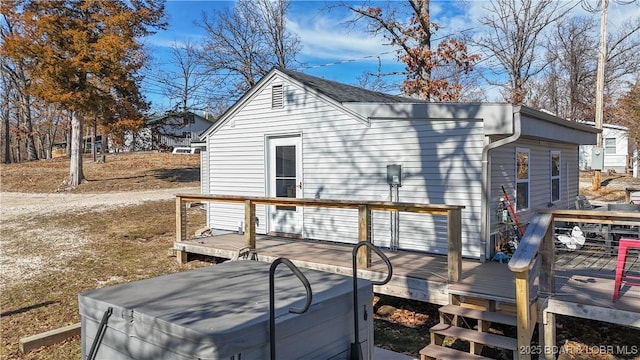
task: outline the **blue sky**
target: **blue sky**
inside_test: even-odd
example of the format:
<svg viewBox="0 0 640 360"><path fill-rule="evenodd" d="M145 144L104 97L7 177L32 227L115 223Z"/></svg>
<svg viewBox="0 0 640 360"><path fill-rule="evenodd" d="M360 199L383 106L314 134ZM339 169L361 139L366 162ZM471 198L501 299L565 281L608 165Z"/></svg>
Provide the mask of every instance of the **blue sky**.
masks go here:
<svg viewBox="0 0 640 360"><path fill-rule="evenodd" d="M358 78L365 72L377 72L379 67L382 73L400 71L404 70L404 65L398 61L393 48L384 44L382 37L374 38L362 28L348 29L342 24L353 15L343 9L326 10L326 6L337 5L336 1L307 1L293 0L288 15L288 29L300 38L302 47L298 60L306 65L298 70L313 75L350 84L357 84ZM234 1L221 1L207 0L193 1L167 0L166 7L170 27L145 40L152 52L158 67L168 67L168 49L173 43L185 41L196 43L200 41L205 32L194 23L200 21L202 11L212 15L215 10L233 7ZM431 0L430 8L432 19L441 26L435 37L456 34L463 30L468 31L480 28L477 21L486 11L487 0L469 0L465 1L443 0ZM609 24L612 29L624 19L633 16L640 16L640 4L634 4L621 6L612 0L609 10ZM146 95L157 110L166 106L164 98L151 91ZM490 101L500 101L498 90L487 85L485 89ZM599 18L599 14L591 15L579 7L576 12ZM153 79L147 79L146 84L152 83Z"/></svg>

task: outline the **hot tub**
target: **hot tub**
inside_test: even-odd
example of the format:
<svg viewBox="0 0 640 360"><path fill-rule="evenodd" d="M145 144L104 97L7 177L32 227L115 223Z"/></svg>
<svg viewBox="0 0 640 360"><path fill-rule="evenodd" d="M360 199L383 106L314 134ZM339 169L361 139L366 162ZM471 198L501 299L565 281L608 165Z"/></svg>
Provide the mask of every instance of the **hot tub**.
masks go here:
<svg viewBox="0 0 640 360"><path fill-rule="evenodd" d="M270 359L269 330L269 263L250 261L233 261L193 270L88 291L79 295L79 309L81 317L82 359L86 358L96 335L103 315L110 306L113 310L96 353L96 359L220 359L231 360ZM306 297L305 287L287 267L278 267L275 273L276 354L278 359L347 359L350 344L354 340L352 277L305 269L301 270L311 284L313 299L308 311L299 315L288 312L289 307L303 308ZM373 350L373 316L372 303L373 291L371 282L360 279L358 283L358 309L359 337L364 359L371 358Z"/></svg>

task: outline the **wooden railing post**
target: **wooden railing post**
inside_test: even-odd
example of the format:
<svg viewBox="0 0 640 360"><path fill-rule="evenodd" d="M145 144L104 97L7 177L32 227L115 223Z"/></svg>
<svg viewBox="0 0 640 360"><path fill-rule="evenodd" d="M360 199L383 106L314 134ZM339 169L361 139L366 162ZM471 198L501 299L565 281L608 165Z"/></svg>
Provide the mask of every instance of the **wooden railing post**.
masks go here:
<svg viewBox="0 0 640 360"><path fill-rule="evenodd" d="M547 281L552 285L539 285L542 286L553 286L553 278L543 281L540 274L549 271L553 265L553 217L548 214L536 214L531 221L508 265L510 269L515 275L515 294L517 321L517 359L530 359L532 352L526 349L530 349L532 333L537 320L533 315L537 315L537 307L535 302L533 308L530 299L531 287L538 277L540 282Z"/></svg>
<svg viewBox="0 0 640 360"><path fill-rule="evenodd" d="M522 352L518 351L521 349L526 349L530 347L531 316L529 302L530 293L528 277L529 279L529 271L524 271L515 273L516 278L515 281L515 294L517 321L517 329L518 359L523 360L527 360L531 359L531 353L526 351Z"/></svg>
<svg viewBox="0 0 640 360"><path fill-rule="evenodd" d="M176 241L180 242L186 239L187 229L186 207L186 203L182 201L182 197L178 196L176 198ZM185 264L187 261L187 252L179 250L176 253L176 257L179 264Z"/></svg>
<svg viewBox="0 0 640 360"><path fill-rule="evenodd" d="M368 205L358 205L358 242L371 242L371 211ZM369 268L371 261L371 251L369 247L363 246L358 251L357 257L358 267L361 268Z"/></svg>
<svg viewBox="0 0 640 360"><path fill-rule="evenodd" d="M447 211L448 229L448 282L456 282L460 281L462 269L462 222L461 209L451 209Z"/></svg>
<svg viewBox="0 0 640 360"><path fill-rule="evenodd" d="M244 245L248 247L253 250L257 249L256 248L256 205L250 200L244 200L244 206L245 210L244 211L245 218Z"/></svg>
<svg viewBox="0 0 640 360"><path fill-rule="evenodd" d="M182 241L186 239L186 204L182 201L181 197L177 197L176 200L176 239L178 242Z"/></svg>
<svg viewBox="0 0 640 360"><path fill-rule="evenodd" d="M550 225L542 241L541 247L538 256L541 256L541 264L539 278L539 291L545 299L555 292L555 258L554 233L554 227ZM539 357L545 359L554 359L556 355L553 350L556 342L556 327L555 314L544 311L544 304L543 307L542 320L540 325L542 331L539 331L539 343L544 353ZM550 224L554 224L553 216Z"/></svg>
<svg viewBox="0 0 640 360"><path fill-rule="evenodd" d="M554 233L554 227L550 226L542 239L542 243L539 251L539 255L541 258L541 262L539 278L539 291L543 296L547 296L555 291L555 260ZM554 223L552 219L551 224Z"/></svg>

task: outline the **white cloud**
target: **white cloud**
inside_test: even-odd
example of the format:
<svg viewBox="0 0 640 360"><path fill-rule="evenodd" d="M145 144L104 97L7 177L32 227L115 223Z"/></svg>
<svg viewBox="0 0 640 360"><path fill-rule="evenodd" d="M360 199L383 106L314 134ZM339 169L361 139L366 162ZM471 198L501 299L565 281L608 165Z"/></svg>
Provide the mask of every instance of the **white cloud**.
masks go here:
<svg viewBox="0 0 640 360"><path fill-rule="evenodd" d="M356 59L364 61L373 56L370 61L377 61L377 55L384 61L397 61L393 46L383 45L389 42L380 36L374 37L364 29L360 28L349 29L344 23L348 18L342 17L330 16L331 14L323 14L312 16L303 16L297 15L289 19L287 25L290 31L300 37L302 47L301 55L311 58L333 60L351 60Z"/></svg>

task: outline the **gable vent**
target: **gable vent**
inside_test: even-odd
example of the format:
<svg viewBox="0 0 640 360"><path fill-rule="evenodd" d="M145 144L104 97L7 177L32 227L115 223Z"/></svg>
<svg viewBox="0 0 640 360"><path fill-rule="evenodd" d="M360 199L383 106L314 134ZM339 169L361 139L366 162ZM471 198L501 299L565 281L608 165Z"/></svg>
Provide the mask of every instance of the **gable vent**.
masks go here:
<svg viewBox="0 0 640 360"><path fill-rule="evenodd" d="M280 85L276 85L272 86L272 108L276 109L279 108L283 108L284 106L284 101L283 86L281 83Z"/></svg>

